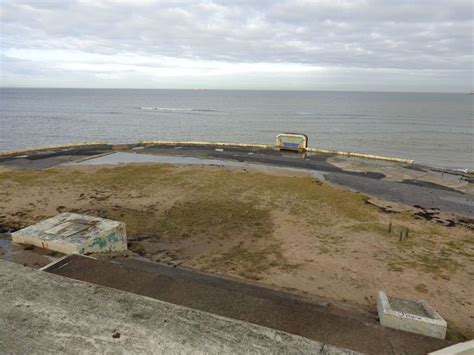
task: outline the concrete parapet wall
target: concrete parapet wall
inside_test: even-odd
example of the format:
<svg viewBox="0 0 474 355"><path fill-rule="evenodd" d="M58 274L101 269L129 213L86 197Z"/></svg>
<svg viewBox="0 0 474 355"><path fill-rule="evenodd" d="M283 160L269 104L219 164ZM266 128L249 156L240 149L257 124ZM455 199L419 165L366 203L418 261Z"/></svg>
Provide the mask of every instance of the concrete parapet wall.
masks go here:
<svg viewBox="0 0 474 355"><path fill-rule="evenodd" d="M334 150L330 150L317 148L307 148L306 151L309 152L319 153L326 154L332 154L351 157L356 157L370 159L396 162L408 164L414 164L414 160L408 159L399 158L382 156L362 153L350 152Z"/></svg>
<svg viewBox="0 0 474 355"><path fill-rule="evenodd" d="M184 145L207 146L230 147L236 147L255 148L272 149L276 147L271 144L262 144L242 143L220 142L191 141L140 141L139 143L146 146L147 145Z"/></svg>

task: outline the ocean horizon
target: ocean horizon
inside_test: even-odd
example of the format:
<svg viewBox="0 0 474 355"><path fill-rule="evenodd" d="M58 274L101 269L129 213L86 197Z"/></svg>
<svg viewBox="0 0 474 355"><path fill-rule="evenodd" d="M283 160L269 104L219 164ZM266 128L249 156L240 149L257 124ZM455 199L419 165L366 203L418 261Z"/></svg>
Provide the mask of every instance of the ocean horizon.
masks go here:
<svg viewBox="0 0 474 355"><path fill-rule="evenodd" d="M473 148L474 137L473 114L473 96L468 93L373 92L281 90L143 89L98 89L0 88L0 120L2 129L0 150L6 150L54 144L74 143L99 140L114 143L131 143L143 140L215 141L252 143L273 143L276 134L287 131L304 133L309 136L309 146L315 147L389 156L416 160L415 162L444 168L461 169L474 169Z"/></svg>

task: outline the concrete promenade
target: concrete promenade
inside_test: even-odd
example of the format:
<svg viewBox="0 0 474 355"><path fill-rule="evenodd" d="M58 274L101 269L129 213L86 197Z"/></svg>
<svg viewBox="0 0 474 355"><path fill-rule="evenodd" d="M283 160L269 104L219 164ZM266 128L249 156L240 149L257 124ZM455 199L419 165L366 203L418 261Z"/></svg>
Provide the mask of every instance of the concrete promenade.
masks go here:
<svg viewBox="0 0 474 355"><path fill-rule="evenodd" d="M64 353L160 353L213 354L221 353L350 354L355 353L301 337L244 322L238 321L175 305L138 295L70 279L3 261L0 262L0 354L15 354L36 353L41 354Z"/></svg>

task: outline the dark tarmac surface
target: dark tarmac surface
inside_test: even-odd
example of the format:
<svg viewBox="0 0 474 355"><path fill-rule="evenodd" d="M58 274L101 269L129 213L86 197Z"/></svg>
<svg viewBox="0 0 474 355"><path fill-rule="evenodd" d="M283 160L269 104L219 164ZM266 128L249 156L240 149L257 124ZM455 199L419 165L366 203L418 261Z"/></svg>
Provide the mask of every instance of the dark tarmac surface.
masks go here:
<svg viewBox="0 0 474 355"><path fill-rule="evenodd" d="M450 212L465 215L470 217L474 216L474 196L455 191L449 190L444 187L431 187L421 186L399 182L377 180L354 176L350 176L346 174L334 173L325 175L326 180L339 185L389 201L400 203L412 206L420 206L426 209L438 209L444 212Z"/></svg>
<svg viewBox="0 0 474 355"><path fill-rule="evenodd" d="M320 154L303 155L298 153L267 149L235 148L231 148L225 147L222 152L208 147L172 147L174 148L153 146L144 148L141 153L149 154L172 155L182 155L199 157L204 158L213 158L224 159L241 162L262 164L274 166L314 170L325 172L339 172L348 174L354 176L363 176L375 179L382 179L384 175L376 172L362 173L345 171L325 161L334 155Z"/></svg>
<svg viewBox="0 0 474 355"><path fill-rule="evenodd" d="M46 151L31 153L25 153L27 154L11 158L4 158L0 157L0 166L11 167L28 170L38 170L45 169L69 162L75 161L89 157L110 152L111 148L103 147L105 148L77 148L58 151Z"/></svg>
<svg viewBox="0 0 474 355"><path fill-rule="evenodd" d="M221 149L209 146L160 145L162 146L140 146L125 151L144 154L191 157L206 159L217 159L228 161L311 170L316 171L323 174L326 180L344 187L389 201L430 209L436 208L443 212L449 212L474 217L474 196L457 191L444 186L424 181L408 180L397 182L381 180L385 175L378 172L360 172L346 171L327 162L327 159L334 156L329 154L316 154L312 153L307 155L270 149L225 147ZM92 148L89 147L31 153L27 157L15 158L0 158L0 166L38 170L96 155L113 152L111 145ZM420 167L400 164L401 166L413 169L421 169Z"/></svg>
<svg viewBox="0 0 474 355"><path fill-rule="evenodd" d="M375 307L370 311L347 304L330 302L326 300L308 299L276 290L179 268L175 268L151 262L132 258L116 258L113 262L101 261L76 255L72 255L46 270L48 272L157 299L168 302L280 330L312 339L370 354L422 354L449 346L451 342L381 327L378 322Z"/></svg>

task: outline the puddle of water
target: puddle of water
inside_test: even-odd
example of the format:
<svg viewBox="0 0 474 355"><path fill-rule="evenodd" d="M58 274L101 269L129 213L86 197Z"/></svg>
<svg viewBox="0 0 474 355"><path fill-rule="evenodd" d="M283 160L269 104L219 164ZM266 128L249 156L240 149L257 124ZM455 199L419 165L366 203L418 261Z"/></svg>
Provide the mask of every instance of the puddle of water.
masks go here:
<svg viewBox="0 0 474 355"><path fill-rule="evenodd" d="M246 168L260 166L271 169L276 169L299 172L305 172L321 180L324 180L324 173L319 171L306 169L301 169L285 167L277 167L265 165L237 162L228 160L212 159L207 159L191 157L177 156L165 156L134 153L122 152L117 152L115 153L79 162L73 162L62 164L67 166L88 165L112 165L136 163L165 163L172 164L195 165L203 165L226 166Z"/></svg>
<svg viewBox="0 0 474 355"><path fill-rule="evenodd" d="M244 165L237 162L219 160L217 159L204 159L191 157L169 156L150 155L124 152L118 152L108 155L79 162L74 162L63 164L66 165L110 165L136 163L162 163L175 164L198 165L208 165L231 166L242 166Z"/></svg>
<svg viewBox="0 0 474 355"><path fill-rule="evenodd" d="M51 262L59 259L64 254L58 253L53 256L49 250L36 247L25 249L25 246L12 243L10 235L4 234L0 234L0 260L2 260L20 264L34 268L39 268Z"/></svg>
<svg viewBox="0 0 474 355"><path fill-rule="evenodd" d="M12 259L12 249L10 237L2 235L0 235L0 259L2 260L11 261Z"/></svg>
<svg viewBox="0 0 474 355"><path fill-rule="evenodd" d="M307 173L312 176L320 180L321 181L325 181L325 175L327 175L327 173L324 173L320 171L314 170L306 170Z"/></svg>
<svg viewBox="0 0 474 355"><path fill-rule="evenodd" d="M440 177L446 180L451 181L457 181L455 182L463 181L463 179L461 175L452 174L444 172L441 172L430 170L430 174L435 176Z"/></svg>
<svg viewBox="0 0 474 355"><path fill-rule="evenodd" d="M4 248L8 247L8 246L10 243L10 241L5 239L0 239L0 248Z"/></svg>

